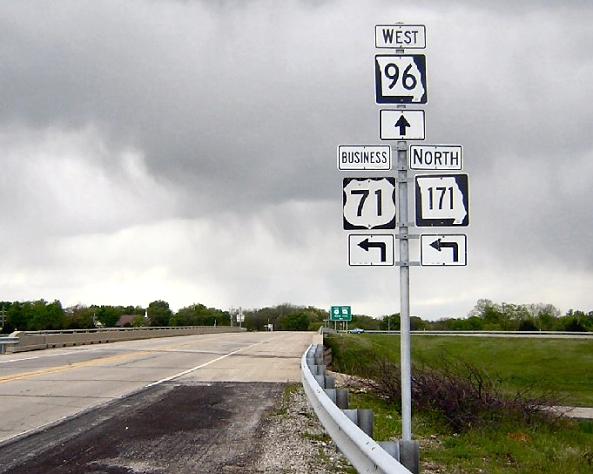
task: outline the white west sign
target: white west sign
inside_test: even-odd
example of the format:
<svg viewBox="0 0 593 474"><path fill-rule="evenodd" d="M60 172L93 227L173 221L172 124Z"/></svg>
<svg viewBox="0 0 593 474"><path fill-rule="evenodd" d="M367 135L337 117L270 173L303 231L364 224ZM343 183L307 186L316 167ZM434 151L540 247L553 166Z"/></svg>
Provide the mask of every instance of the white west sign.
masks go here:
<svg viewBox="0 0 593 474"><path fill-rule="evenodd" d="M409 168L417 170L461 170L463 165L462 162L462 145L411 145L409 151Z"/></svg>
<svg viewBox="0 0 593 474"><path fill-rule="evenodd" d="M394 236L389 234L350 234L348 239L349 245L349 252L348 257L350 266L394 266Z"/></svg>
<svg viewBox="0 0 593 474"><path fill-rule="evenodd" d="M379 178L343 178L343 225L345 230L364 229L394 229L396 213L395 208L395 177L381 177Z"/></svg>
<svg viewBox="0 0 593 474"><path fill-rule="evenodd" d="M339 170L390 170L392 161L391 148L389 145L339 145L337 152L337 164Z"/></svg>
<svg viewBox="0 0 593 474"><path fill-rule="evenodd" d="M467 263L467 239L466 235L458 234L438 234L424 234L420 236L420 258L422 266L465 266Z"/></svg>
<svg viewBox="0 0 593 474"><path fill-rule="evenodd" d="M425 137L425 115L423 110L380 110L380 138L384 140L423 140Z"/></svg>
<svg viewBox="0 0 593 474"><path fill-rule="evenodd" d="M425 25L375 25L375 48L395 48L424 49L426 46L426 34Z"/></svg>
<svg viewBox="0 0 593 474"><path fill-rule="evenodd" d="M427 226L469 226L469 186L467 174L449 174L447 175L416 175L415 180L415 191L416 225L420 227Z"/></svg>

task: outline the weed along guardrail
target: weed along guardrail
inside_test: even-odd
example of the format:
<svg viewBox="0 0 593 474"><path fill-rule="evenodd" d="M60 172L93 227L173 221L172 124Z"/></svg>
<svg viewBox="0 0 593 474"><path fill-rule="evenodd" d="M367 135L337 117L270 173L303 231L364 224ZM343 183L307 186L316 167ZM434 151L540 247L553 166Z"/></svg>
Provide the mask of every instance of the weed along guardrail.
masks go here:
<svg viewBox="0 0 593 474"><path fill-rule="evenodd" d="M410 331L411 335L438 336L457 336L461 337L465 336L470 337L513 337L536 338L563 338L586 339L593 339L593 332L546 331L522 331L482 330L471 331L465 330L415 330ZM363 333L374 334L400 335L400 330L364 330ZM331 335L331 330L325 327L324 332ZM346 333L350 331L339 330L338 333Z"/></svg>
<svg viewBox="0 0 593 474"><path fill-rule="evenodd" d="M323 345L311 345L303 355L301 361L302 382L307 397L322 425L341 451L360 473L418 474L419 470L418 451L417 444L412 441L399 441L377 442L372 439L373 431L373 414L371 410L361 409L348 409L348 390L335 388L335 378L326 375L323 357Z"/></svg>
<svg viewBox="0 0 593 474"><path fill-rule="evenodd" d="M246 330L244 328L225 326L182 326L180 327L151 327L129 328L105 328L70 330L22 331L13 332L9 338L0 338L1 339L11 339L10 345L0 343L0 354L5 347L5 352L17 352L82 345L105 343L130 340L189 335L214 334L218 333L241 332Z"/></svg>

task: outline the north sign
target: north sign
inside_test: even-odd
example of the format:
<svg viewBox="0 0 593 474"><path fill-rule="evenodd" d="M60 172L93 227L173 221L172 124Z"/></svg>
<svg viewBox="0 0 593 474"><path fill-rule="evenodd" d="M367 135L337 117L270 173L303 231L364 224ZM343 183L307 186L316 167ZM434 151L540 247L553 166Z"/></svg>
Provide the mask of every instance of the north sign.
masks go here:
<svg viewBox="0 0 593 474"><path fill-rule="evenodd" d="M426 48L426 32L425 25L375 25L375 48L381 48L422 49Z"/></svg>
<svg viewBox="0 0 593 474"><path fill-rule="evenodd" d="M394 229L396 217L395 204L395 177L378 177L376 178L343 178L343 225L345 230L368 229Z"/></svg>
<svg viewBox="0 0 593 474"><path fill-rule="evenodd" d="M461 170L463 165L462 162L462 145L411 145L409 151L409 165L410 169L419 170Z"/></svg>
<svg viewBox="0 0 593 474"><path fill-rule="evenodd" d="M420 227L433 226L469 226L469 186L467 174L447 174L445 175L416 175L415 180L415 193L416 225Z"/></svg>
<svg viewBox="0 0 593 474"><path fill-rule="evenodd" d="M384 140L423 140L425 137L425 115L423 110L380 110L380 138Z"/></svg>
<svg viewBox="0 0 593 474"><path fill-rule="evenodd" d="M391 170L391 147L388 145L339 145L337 152L337 164L339 170Z"/></svg>
<svg viewBox="0 0 593 474"><path fill-rule="evenodd" d="M433 234L424 234L420 236L420 262L422 266L463 266L467 265L467 239L466 235L458 234L439 235Z"/></svg>
<svg viewBox="0 0 593 474"><path fill-rule="evenodd" d="M375 92L377 104L427 104L426 66L426 59L424 55L375 55Z"/></svg>
<svg viewBox="0 0 593 474"><path fill-rule="evenodd" d="M350 234L348 239L349 247L349 251L348 258L350 266L394 266L394 236L389 234Z"/></svg>

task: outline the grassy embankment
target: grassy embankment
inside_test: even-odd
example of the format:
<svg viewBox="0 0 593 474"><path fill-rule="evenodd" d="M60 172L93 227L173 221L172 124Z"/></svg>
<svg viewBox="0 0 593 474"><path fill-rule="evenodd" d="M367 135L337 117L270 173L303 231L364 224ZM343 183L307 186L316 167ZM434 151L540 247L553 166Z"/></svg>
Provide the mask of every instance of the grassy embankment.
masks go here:
<svg viewBox="0 0 593 474"><path fill-rule="evenodd" d="M546 422L527 424L520 421L506 420L493 426L468 429L461 433L454 433L438 414L414 412L413 426L414 436L421 440L421 456L427 468L433 463L446 468L446 472L528 473L580 473L593 472L593 421L566 421L551 423ZM555 393L565 405L593 406L593 341L444 337L414 336L413 341L413 363L439 368L445 358L466 361L484 370L491 378L500 381L501 387L510 394L529 388L535 393ZM334 370L365 376L378 359L386 358L399 363L399 338L395 336L369 335L346 335L327 339L334 352ZM352 401L356 406L374 409L376 419L375 439L397 439L401 432L401 423L395 407L371 394L353 395Z"/></svg>

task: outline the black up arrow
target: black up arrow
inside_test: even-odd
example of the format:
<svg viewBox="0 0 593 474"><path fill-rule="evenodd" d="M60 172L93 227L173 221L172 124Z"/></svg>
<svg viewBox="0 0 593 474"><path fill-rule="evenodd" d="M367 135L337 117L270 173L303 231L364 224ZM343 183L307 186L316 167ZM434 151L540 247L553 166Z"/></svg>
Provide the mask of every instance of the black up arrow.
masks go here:
<svg viewBox="0 0 593 474"><path fill-rule="evenodd" d="M438 239L433 242L430 245L438 251L440 252L442 248L452 248L453 250L453 262L458 262L458 243L454 242L442 242L441 239Z"/></svg>
<svg viewBox="0 0 593 474"><path fill-rule="evenodd" d="M366 251L369 251L369 248L379 248L381 253L380 254L380 261L382 262L386 262L386 243L384 242L369 242L368 237L357 245Z"/></svg>
<svg viewBox="0 0 593 474"><path fill-rule="evenodd" d="M410 126L409 122L408 122L403 114L402 114L398 120L395 124L394 127L399 127L399 135L405 136L406 134L406 128Z"/></svg>

